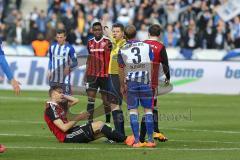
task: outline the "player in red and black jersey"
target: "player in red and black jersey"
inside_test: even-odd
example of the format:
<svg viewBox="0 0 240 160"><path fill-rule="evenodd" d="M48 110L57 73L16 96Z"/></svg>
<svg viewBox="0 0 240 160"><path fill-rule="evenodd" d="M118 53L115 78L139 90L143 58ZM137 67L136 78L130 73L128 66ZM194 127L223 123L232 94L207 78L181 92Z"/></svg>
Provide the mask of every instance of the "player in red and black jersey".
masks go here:
<svg viewBox="0 0 240 160"><path fill-rule="evenodd" d="M103 102L106 116L106 122L110 124L110 114L111 110L110 105L107 100L108 80L108 70L110 58L111 49L112 45L110 40L106 37L103 34L103 30L102 26L100 22L95 22L92 27L92 30L94 37L88 41L87 47L89 52L89 55L87 60L86 69L86 73L84 79L86 83L87 89L88 101L87 110L89 111L93 111L95 102L96 93L98 89L99 87L102 98ZM93 122L93 112L90 112L89 122Z"/></svg>
<svg viewBox="0 0 240 160"><path fill-rule="evenodd" d="M157 89L159 76L163 75L159 75L160 63L161 65L163 70L166 78L165 77L165 82L167 85L170 81L170 74L169 69L168 58L166 50L164 45L158 40L160 36L161 28L159 25L153 24L155 25L150 26L148 31L149 33L149 39L144 41L146 43L150 45L154 55L152 72L151 77L152 75L151 81L154 98L153 109L154 129L154 138L159 140L162 141L166 141L167 139L160 131L158 125L158 117L157 98ZM141 125L141 129L140 140L142 142L144 142L146 131L145 121L144 117L143 117Z"/></svg>
<svg viewBox="0 0 240 160"><path fill-rule="evenodd" d="M60 142L69 143L87 143L103 136L100 135L103 135L109 139L110 139L116 142L123 142L125 141L127 137L113 130L104 123L100 121L85 124L80 126L76 125L77 122L81 120L85 120L88 118L89 114L88 112L81 113L70 120L68 120L67 116L68 108L78 103L78 99L75 98L71 96L65 95L63 94L63 90L58 86L54 86L49 90L49 94L51 98L46 104L46 110L45 108L44 118L50 130L56 137ZM61 103L67 100L68 104L64 106L65 103Z"/></svg>

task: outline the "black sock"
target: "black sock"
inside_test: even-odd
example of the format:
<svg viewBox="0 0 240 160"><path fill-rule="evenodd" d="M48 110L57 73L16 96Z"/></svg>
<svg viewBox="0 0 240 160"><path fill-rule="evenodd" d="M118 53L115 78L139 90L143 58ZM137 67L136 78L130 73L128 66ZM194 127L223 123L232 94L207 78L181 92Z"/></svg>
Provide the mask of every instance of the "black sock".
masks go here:
<svg viewBox="0 0 240 160"><path fill-rule="evenodd" d="M110 123L111 115L111 108L108 104L104 104L104 110L106 118L106 122L105 120L106 123Z"/></svg>
<svg viewBox="0 0 240 160"><path fill-rule="evenodd" d="M159 110L155 109L154 108L153 113L154 127L154 132L160 133L160 131L158 127L158 111Z"/></svg>
<svg viewBox="0 0 240 160"><path fill-rule="evenodd" d="M144 115L142 118L141 125L140 134L140 138L139 139L142 144L145 140L146 132L145 116Z"/></svg>
<svg viewBox="0 0 240 160"><path fill-rule="evenodd" d="M108 113L106 115L106 123L110 123L111 115L112 114Z"/></svg>
<svg viewBox="0 0 240 160"><path fill-rule="evenodd" d="M87 106L87 110L90 115L89 116L88 120L89 122L93 122L94 106L94 102L95 103L93 100L89 100Z"/></svg>
<svg viewBox="0 0 240 160"><path fill-rule="evenodd" d="M106 126L108 125L104 125L101 130L101 134L102 132L107 138L116 142L125 142L123 141L127 138L125 136L118 132L114 130L111 129L113 128Z"/></svg>
<svg viewBox="0 0 240 160"><path fill-rule="evenodd" d="M125 135L124 124L124 118L122 110L116 110L112 111L113 120L114 122L115 130L124 135Z"/></svg>

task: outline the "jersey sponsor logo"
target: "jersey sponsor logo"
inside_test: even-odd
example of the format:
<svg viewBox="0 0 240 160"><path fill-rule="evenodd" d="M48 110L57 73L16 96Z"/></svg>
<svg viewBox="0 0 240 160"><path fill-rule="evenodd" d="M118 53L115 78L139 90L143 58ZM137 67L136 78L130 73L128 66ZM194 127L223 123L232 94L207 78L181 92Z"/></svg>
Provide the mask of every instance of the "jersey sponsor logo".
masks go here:
<svg viewBox="0 0 240 160"><path fill-rule="evenodd" d="M101 48L104 48L106 44L105 42L101 42L100 45Z"/></svg>
<svg viewBox="0 0 240 160"><path fill-rule="evenodd" d="M101 48L98 49L90 49L91 52L103 52L105 50Z"/></svg>

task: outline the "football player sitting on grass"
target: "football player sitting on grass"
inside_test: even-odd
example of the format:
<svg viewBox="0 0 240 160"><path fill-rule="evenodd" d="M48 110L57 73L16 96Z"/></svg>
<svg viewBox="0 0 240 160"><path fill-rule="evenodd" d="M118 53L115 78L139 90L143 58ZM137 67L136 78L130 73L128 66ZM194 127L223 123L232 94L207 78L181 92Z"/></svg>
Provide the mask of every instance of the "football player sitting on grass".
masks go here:
<svg viewBox="0 0 240 160"><path fill-rule="evenodd" d="M68 109L76 104L80 101L78 99L68 95L64 95L61 87L55 86L50 89L49 92L50 100L46 104L46 108L44 114L44 118L50 130L56 137L60 142L67 143L87 143L95 140L99 138L104 136L116 142L120 142L129 141L129 138L114 130L101 121L98 121L81 125L76 125L79 121L83 120L87 120L89 116L89 112L83 112L77 115L70 119L67 118ZM62 102L68 100L68 104L64 106Z"/></svg>

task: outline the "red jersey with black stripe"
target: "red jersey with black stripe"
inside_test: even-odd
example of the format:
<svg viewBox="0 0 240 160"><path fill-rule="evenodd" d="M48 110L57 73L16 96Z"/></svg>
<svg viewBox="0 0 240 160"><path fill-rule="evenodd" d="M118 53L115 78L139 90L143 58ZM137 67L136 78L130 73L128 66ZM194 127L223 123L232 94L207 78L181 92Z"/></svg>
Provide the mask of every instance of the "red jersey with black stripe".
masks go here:
<svg viewBox="0 0 240 160"><path fill-rule="evenodd" d="M144 42L150 45L154 55L153 62L153 67L151 76L152 87L155 88L158 86L158 79L160 75L159 76L159 71L160 63L166 63L163 61L166 61L164 57L163 58L163 54L165 57L166 51L165 46L160 42L154 39L148 39L150 40L145 40Z"/></svg>
<svg viewBox="0 0 240 160"><path fill-rule="evenodd" d="M88 46L89 55L87 63L87 75L89 76L104 77L108 77L108 70L110 58L111 48L112 45L110 40L106 37L104 36L98 41L94 38L93 38L88 41L87 48Z"/></svg>
<svg viewBox="0 0 240 160"><path fill-rule="evenodd" d="M58 128L53 122L55 120L60 119L64 122L62 123L67 123L68 121L66 116L66 112L63 108L63 107L53 102L47 102L46 105L45 113L44 114L44 118L50 130L60 142L64 142L65 138L67 134Z"/></svg>

